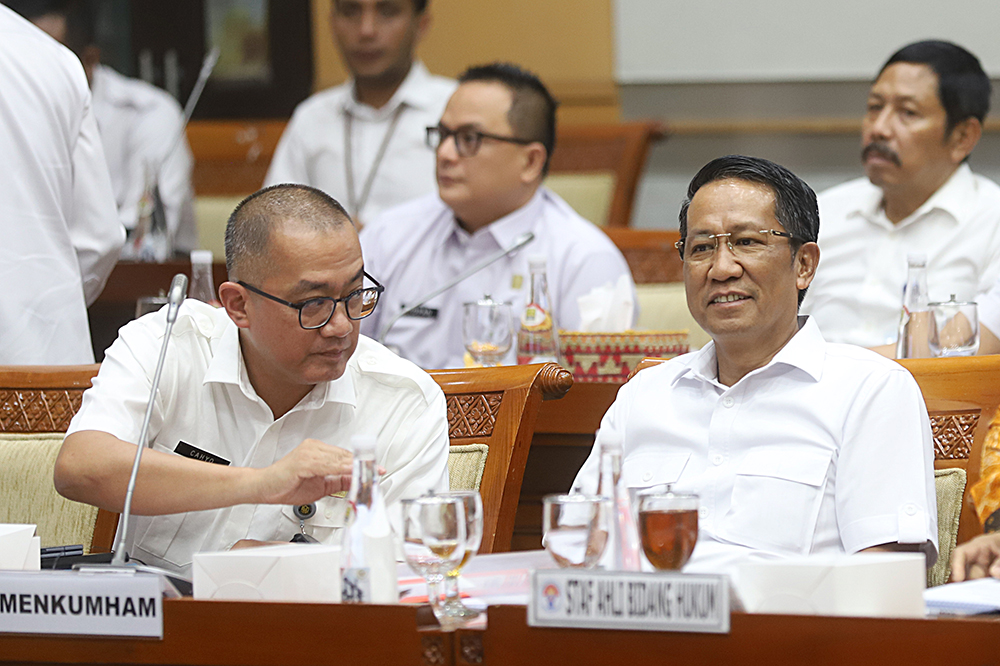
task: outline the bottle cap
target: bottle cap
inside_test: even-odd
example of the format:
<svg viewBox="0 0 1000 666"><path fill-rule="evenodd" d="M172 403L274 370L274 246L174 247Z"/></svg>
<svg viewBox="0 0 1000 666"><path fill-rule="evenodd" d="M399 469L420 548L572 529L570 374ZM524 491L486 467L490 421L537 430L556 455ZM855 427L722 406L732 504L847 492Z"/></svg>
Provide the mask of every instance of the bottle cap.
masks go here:
<svg viewBox="0 0 1000 666"><path fill-rule="evenodd" d="M543 255L532 255L528 257L529 271L542 271L546 270L546 257Z"/></svg>
<svg viewBox="0 0 1000 666"><path fill-rule="evenodd" d="M907 256L907 260L909 265L926 266L927 260L927 255L924 253L909 253Z"/></svg>
<svg viewBox="0 0 1000 666"><path fill-rule="evenodd" d="M198 263L209 264L213 264L213 252L210 250L192 250L190 254L190 259L193 264Z"/></svg>
<svg viewBox="0 0 1000 666"><path fill-rule="evenodd" d="M351 444L353 452L355 458L360 459L374 460L376 457L377 441L374 435L368 434L356 434L351 437Z"/></svg>

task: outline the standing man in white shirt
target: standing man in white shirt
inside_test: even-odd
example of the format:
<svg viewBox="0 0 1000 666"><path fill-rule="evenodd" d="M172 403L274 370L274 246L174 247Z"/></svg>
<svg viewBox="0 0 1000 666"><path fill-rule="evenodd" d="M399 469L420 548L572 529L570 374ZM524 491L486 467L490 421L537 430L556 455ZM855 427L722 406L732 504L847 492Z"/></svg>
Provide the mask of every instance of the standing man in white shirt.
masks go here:
<svg viewBox="0 0 1000 666"><path fill-rule="evenodd" d="M907 45L888 59L870 90L862 132L862 160L867 177L832 188L818 197L824 227L819 240L824 255L802 311L813 315L827 339L870 347L888 356L894 356L908 253L926 254L930 300L946 301L954 293L959 300L973 300L1000 278L1000 186L972 172L966 161L980 138L990 99L990 83L977 58L962 47L943 41L925 41Z"/></svg>
<svg viewBox="0 0 1000 666"><path fill-rule="evenodd" d="M333 0L331 31L352 78L344 84L312 95L296 109L278 145L265 179L265 185L287 182L306 184L322 189L344 203L355 222L367 223L385 209L434 191L432 168L434 156L424 145L424 128L436 123L456 84L453 80L431 75L423 64L414 60L414 51L432 21L425 0Z"/></svg>
<svg viewBox="0 0 1000 666"><path fill-rule="evenodd" d="M184 122L183 112L177 101L165 91L138 79L126 77L100 63L100 49L95 42L93 14L87 3L62 0L12 0L8 4L76 54L83 64L92 93L94 113L99 129L120 219L126 229L131 230L137 225L140 201L149 183L156 182L165 213L169 247L175 252L185 254L200 246L194 213L192 178L194 160L183 132Z"/></svg>
<svg viewBox="0 0 1000 666"><path fill-rule="evenodd" d="M508 248L526 232L534 233L534 240L429 301L394 323L383 341L423 368L461 367L465 362L462 335L462 304L490 295L496 300L512 302L515 317L524 311L530 294L529 257L540 256L546 259L548 287L556 325L568 330L578 329L581 319L577 298L600 286L624 279L635 297L630 270L621 253L602 230L580 217L567 203L542 185L555 144L557 103L537 77L513 65L498 63L471 68L461 75L459 85L439 121L426 129L428 143L436 152L437 192L390 210L362 231L361 239L370 265L382 275L386 288L384 308L363 325L365 333L379 338L388 321L405 306L413 305L466 270L501 249ZM513 362L513 348L506 361Z"/></svg>
<svg viewBox="0 0 1000 666"><path fill-rule="evenodd" d="M356 231L341 205L322 192L305 186L283 185L262 190L244 200L231 215L226 232L226 257L229 280L218 288L222 309L189 298L180 309L166 357L150 423L149 450L144 454L135 489L136 543L129 553L145 563L185 572L197 551L226 549L241 540L286 541L301 530L293 506L316 502L316 509L301 529L323 542L338 543L347 501L330 495L348 488L351 470L351 437L360 434L376 437L383 495L390 510L400 499L447 489L448 429L444 394L430 376L359 333L359 322L377 307L381 287L366 272ZM56 464L55 485L64 496L120 512L166 324L165 308L123 326L71 425Z"/></svg>
<svg viewBox="0 0 1000 666"><path fill-rule="evenodd" d="M0 147L4 174L0 182L0 277L4 286L0 296L0 364L78 364L94 362L86 308L97 298L117 260L125 235L116 213L111 185L82 67L74 54L6 7L0 6Z"/></svg>
<svg viewBox="0 0 1000 666"><path fill-rule="evenodd" d="M622 475L629 487L644 488L670 483L675 491L699 494L698 541L686 571L736 574L739 563L818 553L852 553L868 549L921 550L932 564L936 557L937 528L931 430L919 387L904 368L865 349L827 342L811 317L797 315L798 306L812 280L821 254L815 241L820 227L815 194L803 181L781 166L759 158L728 156L711 161L693 178L680 213L680 249L688 306L696 322L713 337L705 348L642 371L622 387L602 422L594 448L572 486L590 494L597 491L601 445L606 439L623 443Z"/></svg>

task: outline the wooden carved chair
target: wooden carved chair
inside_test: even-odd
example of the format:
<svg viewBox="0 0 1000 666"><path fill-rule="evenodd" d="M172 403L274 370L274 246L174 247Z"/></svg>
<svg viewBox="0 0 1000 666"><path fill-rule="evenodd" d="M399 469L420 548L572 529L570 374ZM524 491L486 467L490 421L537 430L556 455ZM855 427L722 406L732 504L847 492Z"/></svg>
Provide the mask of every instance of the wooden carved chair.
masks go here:
<svg viewBox="0 0 1000 666"><path fill-rule="evenodd" d="M674 244L680 237L678 230L661 230L608 227L603 229L622 253L628 264L636 284L683 282L683 262Z"/></svg>
<svg viewBox="0 0 1000 666"><path fill-rule="evenodd" d="M556 147L552 155L548 185L561 195L585 217L603 227L629 227L635 196L651 145L665 135L663 125L654 121L637 121L617 124L581 125L562 125L557 132Z"/></svg>
<svg viewBox="0 0 1000 666"><path fill-rule="evenodd" d="M111 552L118 514L68 500L58 495L52 481L54 463L65 432L81 403L83 391L89 387L100 366L96 364L76 366L0 366L0 523L35 523L43 546L83 543L85 552Z"/></svg>
<svg viewBox="0 0 1000 666"><path fill-rule="evenodd" d="M486 444L488 450L479 487L484 505L484 530L480 553L504 552L510 550L515 517L524 469L541 400L562 398L572 385L572 374L553 362L541 365L509 366L429 371L446 395L451 445L456 448L476 444Z"/></svg>

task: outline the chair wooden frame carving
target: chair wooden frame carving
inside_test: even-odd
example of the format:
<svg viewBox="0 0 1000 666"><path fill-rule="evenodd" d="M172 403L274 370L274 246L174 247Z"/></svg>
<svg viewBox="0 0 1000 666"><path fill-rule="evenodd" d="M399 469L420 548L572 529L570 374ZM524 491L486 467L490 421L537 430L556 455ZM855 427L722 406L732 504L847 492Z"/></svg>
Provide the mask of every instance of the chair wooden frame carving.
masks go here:
<svg viewBox="0 0 1000 666"><path fill-rule="evenodd" d="M429 371L446 395L451 445L485 442L490 447L480 488L484 509L484 530L480 553L509 552L514 529L514 523L524 470L537 416L542 400L562 398L572 385L572 374L555 364L512 366Z"/></svg>
<svg viewBox="0 0 1000 666"><path fill-rule="evenodd" d="M967 491L980 477L982 449L991 421L1000 404L1000 355L935 359L909 359L898 361L913 375L921 390L930 418L934 444L934 463L936 469L963 468L967 474L966 494L959 523L958 544L982 533L982 528ZM631 374L664 361L651 358L642 361Z"/></svg>
<svg viewBox="0 0 1000 666"><path fill-rule="evenodd" d="M0 432L15 433L32 433L65 432L81 404L83 392L91 386L91 381L99 369L99 364L73 366L0 366ZM118 520L118 513L99 509L89 552L110 552L113 542Z"/></svg>
<svg viewBox="0 0 1000 666"><path fill-rule="evenodd" d="M557 131L556 145L550 164L550 173L582 173L606 171L615 173L615 184L606 227L629 227L636 191L652 144L665 135L664 125L655 121L636 121L617 124L599 124L563 125Z"/></svg>

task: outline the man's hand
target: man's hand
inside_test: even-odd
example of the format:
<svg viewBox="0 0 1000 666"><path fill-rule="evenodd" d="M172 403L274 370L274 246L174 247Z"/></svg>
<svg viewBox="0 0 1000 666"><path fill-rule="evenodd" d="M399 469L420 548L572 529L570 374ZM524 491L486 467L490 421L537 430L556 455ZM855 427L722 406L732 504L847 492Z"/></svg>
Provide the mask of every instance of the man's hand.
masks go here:
<svg viewBox="0 0 1000 666"><path fill-rule="evenodd" d="M313 502L322 497L346 490L350 487L353 457L350 451L329 445L314 439L306 439L290 453L268 467L258 470L255 489L256 503L296 505Z"/></svg>
<svg viewBox="0 0 1000 666"><path fill-rule="evenodd" d="M977 537L958 546L951 555L951 580L956 583L967 579L982 578L989 576L1000 579L1000 533L989 533Z"/></svg>

